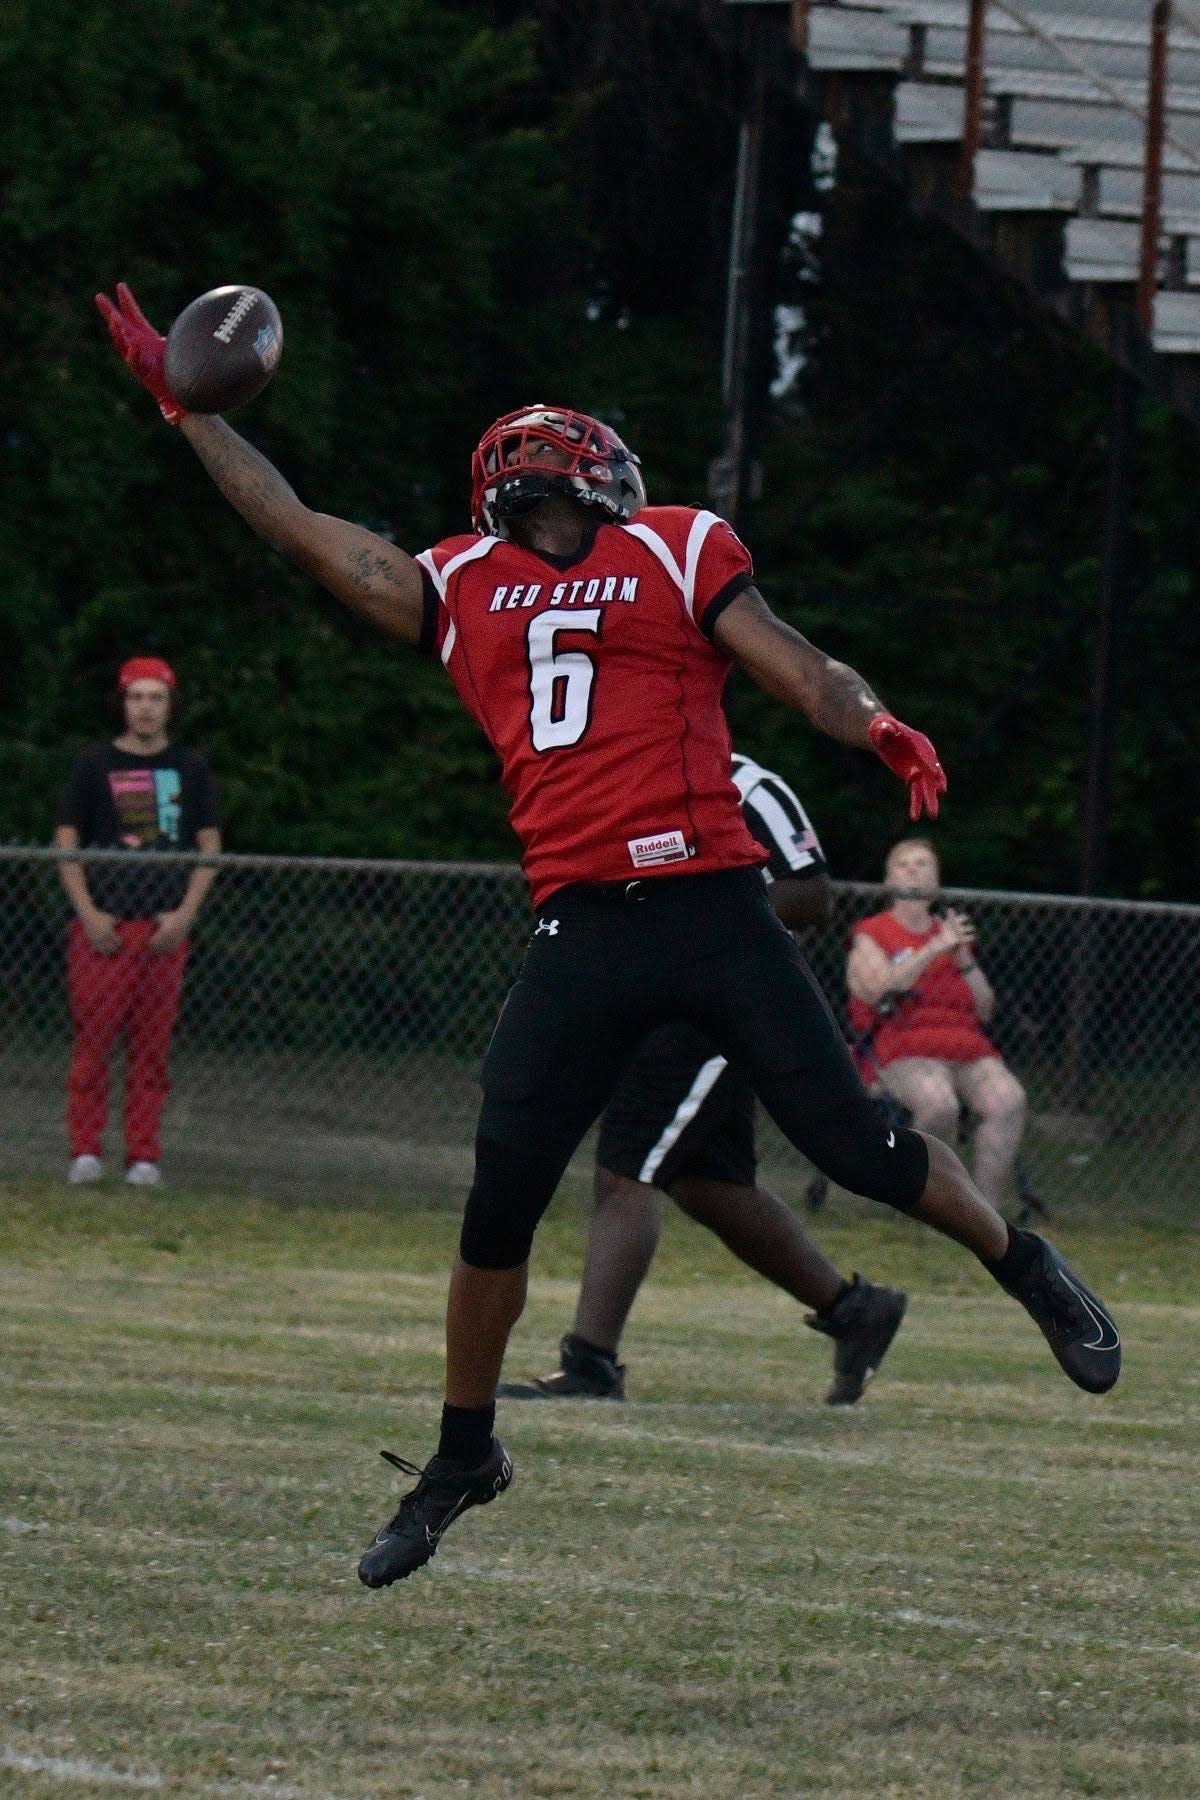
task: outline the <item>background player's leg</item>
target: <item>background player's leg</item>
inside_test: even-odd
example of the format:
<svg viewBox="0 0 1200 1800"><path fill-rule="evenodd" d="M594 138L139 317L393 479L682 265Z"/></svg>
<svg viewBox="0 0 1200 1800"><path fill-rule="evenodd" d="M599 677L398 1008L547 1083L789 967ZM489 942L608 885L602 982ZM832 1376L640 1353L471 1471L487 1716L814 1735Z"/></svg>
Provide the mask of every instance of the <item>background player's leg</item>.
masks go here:
<svg viewBox="0 0 1200 1800"><path fill-rule="evenodd" d="M730 1251L752 1269L819 1314L829 1310L850 1285L803 1229L796 1215L784 1202L762 1187L740 1186L703 1177L681 1175L670 1187L671 1196L684 1212L717 1235Z"/></svg>
<svg viewBox="0 0 1200 1800"><path fill-rule="evenodd" d="M634 1301L652 1263L662 1231L663 1199L654 1187L598 1166L595 1177L595 1205L573 1329L575 1335L615 1355Z"/></svg>
<svg viewBox="0 0 1200 1800"><path fill-rule="evenodd" d="M804 1322L834 1341L834 1380L826 1399L831 1405L855 1404L877 1371L903 1320L907 1303L906 1294L865 1282L858 1275L847 1281L803 1229L797 1217L785 1203L759 1185L725 1182L706 1175L683 1175L670 1185L671 1196L684 1211L714 1232L741 1261L812 1310Z"/></svg>

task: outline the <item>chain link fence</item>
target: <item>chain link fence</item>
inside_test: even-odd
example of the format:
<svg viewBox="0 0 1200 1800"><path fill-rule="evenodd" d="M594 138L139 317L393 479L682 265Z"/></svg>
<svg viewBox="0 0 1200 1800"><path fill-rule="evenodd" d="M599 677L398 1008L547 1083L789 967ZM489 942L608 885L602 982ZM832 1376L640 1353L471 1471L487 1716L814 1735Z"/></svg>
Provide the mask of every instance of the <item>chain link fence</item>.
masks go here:
<svg viewBox="0 0 1200 1800"><path fill-rule="evenodd" d="M170 1060L171 1091L164 1120L163 1168L172 1182L247 1192L397 1192L416 1204L464 1193L469 1178L479 1063L530 927L524 884L516 868L481 864L381 862L226 855L194 934ZM978 957L998 996L991 1033L1030 1095L1023 1165L1031 1187L1051 1210L1066 1203L1138 1205L1194 1223L1200 1210L1194 1171L1200 1146L1200 908L946 889L944 900L969 912L978 930ZM60 851L0 848L0 1174L9 1179L63 1177L68 1159L64 1111L72 1037L65 950L70 911L59 877ZM805 950L839 1018L845 1011L845 954L850 924L886 904L879 887L839 884L834 923L808 936ZM766 1169L781 1191L798 1200L812 1172L769 1126L761 1138ZM109 1175L123 1168L121 1054L118 1049L106 1148ZM84 862L112 861L119 853L76 853ZM190 866L204 859L161 857Z"/></svg>

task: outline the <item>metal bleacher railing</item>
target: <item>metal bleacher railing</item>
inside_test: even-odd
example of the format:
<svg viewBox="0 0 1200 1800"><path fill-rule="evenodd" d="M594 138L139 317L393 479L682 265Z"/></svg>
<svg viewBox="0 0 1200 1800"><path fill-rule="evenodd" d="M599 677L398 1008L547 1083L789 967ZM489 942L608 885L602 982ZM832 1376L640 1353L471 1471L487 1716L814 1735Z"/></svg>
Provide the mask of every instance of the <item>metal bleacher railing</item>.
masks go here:
<svg viewBox="0 0 1200 1800"><path fill-rule="evenodd" d="M226 856L195 934L172 1061L173 1090L166 1114L164 1169L172 1183L242 1193L392 1194L416 1204L461 1195L469 1175L479 1062L529 929L525 890L517 869L498 865ZM980 959L1000 997L994 1035L1031 1095L1025 1166L1047 1205L1163 1207L1195 1223L1200 1122L1200 907L947 889L946 900L968 911L978 927ZM59 851L0 848L0 1175L9 1180L58 1181L66 1169L63 1106L71 1033L64 969L64 935L70 912L58 878ZM839 884L836 921L804 946L836 1012L844 1012L844 947L851 922L884 904L877 886ZM811 1171L770 1129L763 1134L764 1161L782 1191L798 1201ZM109 1123L109 1165L120 1170L119 1116Z"/></svg>
<svg viewBox="0 0 1200 1800"><path fill-rule="evenodd" d="M958 193L989 215L1059 214L1065 222L1061 265L1070 284L1133 288L1138 328L1157 354L1171 356L1200 354L1200 45L1200 11L1181 0L791 0L792 38L816 73L894 79L894 138L899 146L959 145Z"/></svg>

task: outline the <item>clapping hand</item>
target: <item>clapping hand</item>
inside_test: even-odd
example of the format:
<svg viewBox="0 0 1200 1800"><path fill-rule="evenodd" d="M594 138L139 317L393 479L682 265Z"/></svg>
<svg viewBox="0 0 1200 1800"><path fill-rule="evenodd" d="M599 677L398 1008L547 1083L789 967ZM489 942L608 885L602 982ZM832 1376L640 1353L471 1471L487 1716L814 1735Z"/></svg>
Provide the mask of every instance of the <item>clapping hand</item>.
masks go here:
<svg viewBox="0 0 1200 1800"><path fill-rule="evenodd" d="M942 953L952 954L962 950L972 951L976 937L975 926L967 915L952 909L947 912L941 928L933 942Z"/></svg>

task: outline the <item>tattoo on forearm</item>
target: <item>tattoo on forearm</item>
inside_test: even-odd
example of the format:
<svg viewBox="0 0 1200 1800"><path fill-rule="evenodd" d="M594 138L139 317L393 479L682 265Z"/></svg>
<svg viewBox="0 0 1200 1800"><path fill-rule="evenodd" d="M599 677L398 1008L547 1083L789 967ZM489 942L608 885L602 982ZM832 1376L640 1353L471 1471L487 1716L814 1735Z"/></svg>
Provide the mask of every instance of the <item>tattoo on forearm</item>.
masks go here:
<svg viewBox="0 0 1200 1800"><path fill-rule="evenodd" d="M267 459L222 422L214 432L193 440L193 447L218 488L254 529L270 541L276 541L276 530L286 513L299 504L295 492Z"/></svg>
<svg viewBox="0 0 1200 1800"><path fill-rule="evenodd" d="M259 536L365 618L407 641L416 641L420 620L420 583L409 559L386 539L344 520L330 518L306 508L271 462L219 420L198 429L184 426L193 448L220 491Z"/></svg>

